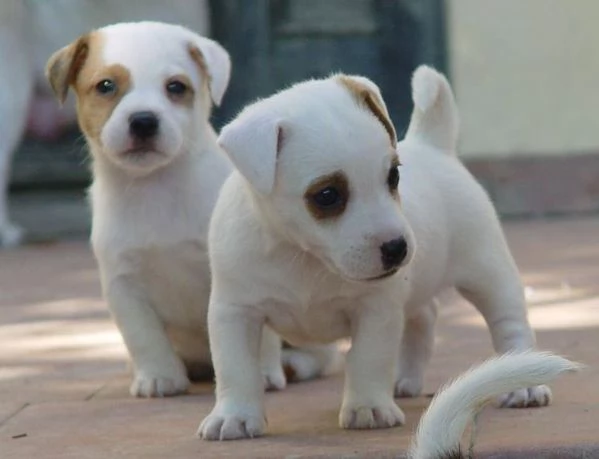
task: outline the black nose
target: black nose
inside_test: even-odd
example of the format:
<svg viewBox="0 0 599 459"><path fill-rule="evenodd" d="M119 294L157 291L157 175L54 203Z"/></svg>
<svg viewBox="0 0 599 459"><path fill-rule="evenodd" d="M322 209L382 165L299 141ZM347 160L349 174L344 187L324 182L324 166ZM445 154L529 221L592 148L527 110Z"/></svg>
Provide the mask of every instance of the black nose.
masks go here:
<svg viewBox="0 0 599 459"><path fill-rule="evenodd" d="M382 263L385 270L389 270L398 267L406 257L408 252L408 246L406 240L403 238L397 238L384 243L380 246Z"/></svg>
<svg viewBox="0 0 599 459"><path fill-rule="evenodd" d="M157 117L153 112L147 111L140 111L132 114L129 118L129 130L131 135L140 139L147 139L155 136L158 131L159 121Z"/></svg>

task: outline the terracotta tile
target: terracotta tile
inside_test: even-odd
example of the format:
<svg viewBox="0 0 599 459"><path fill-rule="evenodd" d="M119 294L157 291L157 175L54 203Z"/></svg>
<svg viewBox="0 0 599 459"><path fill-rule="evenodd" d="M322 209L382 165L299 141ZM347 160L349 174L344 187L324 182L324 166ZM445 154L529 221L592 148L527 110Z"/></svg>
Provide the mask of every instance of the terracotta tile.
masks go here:
<svg viewBox="0 0 599 459"><path fill-rule="evenodd" d="M406 427L372 432L345 432L337 428L337 416L342 390L342 377L294 385L281 393L268 394L269 434L263 439L218 444L202 442L192 435L213 401L211 384L194 385L189 396L160 400L135 400L128 396L129 378L124 347L101 298L95 264L86 243L33 247L0 254L0 347L0 454L1 458L214 457L396 457L407 447L420 414L431 399L424 397L399 402L409 420ZM506 457L592 457L597 452L599 416L599 355L596 351L599 341L599 219L572 220L513 222L506 224L507 234L527 289L531 321L537 330L539 345L591 365L582 374L565 376L553 385L555 404L546 409L500 410L490 406L479 419L476 457L495 457L499 450ZM431 393L450 378L492 354L489 334L477 311L454 293L443 294L436 349L425 379L425 393ZM10 418L24 403L29 405Z"/></svg>

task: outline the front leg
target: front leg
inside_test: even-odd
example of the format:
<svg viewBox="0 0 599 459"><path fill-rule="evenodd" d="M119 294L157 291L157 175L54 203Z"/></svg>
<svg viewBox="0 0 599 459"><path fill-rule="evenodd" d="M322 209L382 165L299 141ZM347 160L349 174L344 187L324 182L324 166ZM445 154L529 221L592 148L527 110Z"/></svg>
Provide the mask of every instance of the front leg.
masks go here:
<svg viewBox="0 0 599 459"><path fill-rule="evenodd" d="M175 395L186 391L189 385L189 381L185 367L182 361L175 352L168 338L161 320L139 290L123 279L116 279L109 282L105 288L107 300L114 319L120 331L133 363L134 379L130 387L130 391L133 396L144 397L159 397Z"/></svg>
<svg viewBox="0 0 599 459"><path fill-rule="evenodd" d="M233 305L211 298L208 317L210 343L216 380L216 403L212 411L202 422L198 430L198 435L204 440L227 440L256 437L262 435L266 425L264 405L264 386L260 368L260 345L263 320L249 312L247 307Z"/></svg>
<svg viewBox="0 0 599 459"><path fill-rule="evenodd" d="M353 429L386 428L405 423L405 416L393 399L393 392L395 369L397 363L402 331L403 309L392 298L384 298L371 299L370 303L359 306L352 318L352 345L347 357L344 395L339 420L341 428Z"/></svg>

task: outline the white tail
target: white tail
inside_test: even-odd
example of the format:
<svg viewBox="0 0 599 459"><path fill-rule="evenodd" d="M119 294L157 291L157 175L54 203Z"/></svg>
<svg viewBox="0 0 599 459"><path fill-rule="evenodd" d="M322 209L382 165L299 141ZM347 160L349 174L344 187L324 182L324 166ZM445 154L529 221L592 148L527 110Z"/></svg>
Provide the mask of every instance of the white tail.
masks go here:
<svg viewBox="0 0 599 459"><path fill-rule="evenodd" d="M412 79L412 95L414 106L409 127L405 139L414 138L442 149L455 152L459 128L459 117L452 90L446 78L441 74L430 67L422 65L415 70Z"/></svg>
<svg viewBox="0 0 599 459"><path fill-rule="evenodd" d="M420 421L409 457L413 459L425 459L460 458L460 441L463 433L478 411L498 395L523 388L548 383L563 372L580 370L582 365L549 353L528 351L522 353L505 355L488 360L477 367L471 369L444 387L438 392Z"/></svg>

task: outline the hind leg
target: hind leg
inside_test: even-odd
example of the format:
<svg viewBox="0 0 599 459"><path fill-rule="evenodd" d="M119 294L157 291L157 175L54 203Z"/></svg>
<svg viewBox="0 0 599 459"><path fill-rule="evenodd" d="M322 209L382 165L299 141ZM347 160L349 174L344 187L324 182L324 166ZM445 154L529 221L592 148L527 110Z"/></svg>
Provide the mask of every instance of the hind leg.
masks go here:
<svg viewBox="0 0 599 459"><path fill-rule="evenodd" d="M476 307L482 314L490 331L494 348L498 354L521 351L534 348L536 344L534 333L528 320L523 288L517 268L505 243L497 247L493 247L491 251L481 251L468 267L467 273L457 286L460 293ZM500 398L501 407L520 407L543 406L548 405L551 400L551 391L546 385L540 385L506 394Z"/></svg>
<svg viewBox="0 0 599 459"><path fill-rule="evenodd" d="M394 393L396 397L416 397L422 392L424 371L431 357L434 345L434 329L437 316L438 301L434 299L429 303L420 307L415 315L407 318L405 322Z"/></svg>
<svg viewBox="0 0 599 459"><path fill-rule="evenodd" d="M304 381L335 373L341 368L344 358L336 343L324 345L303 346L295 348L283 349L282 358L283 366L290 381Z"/></svg>

